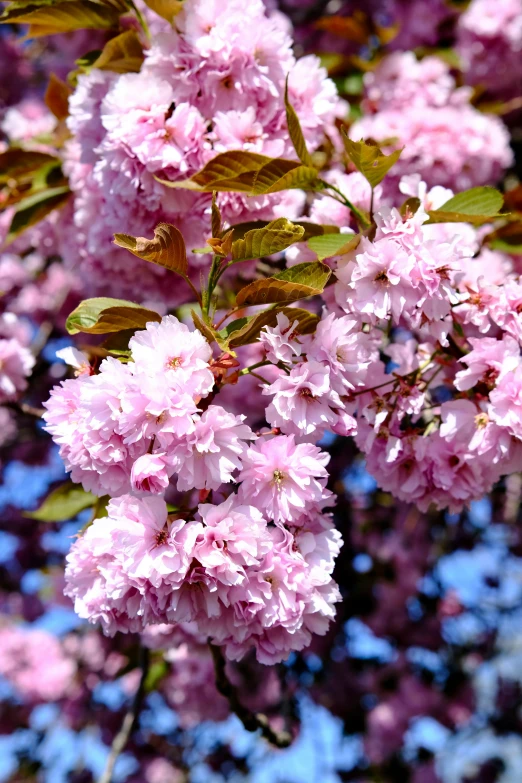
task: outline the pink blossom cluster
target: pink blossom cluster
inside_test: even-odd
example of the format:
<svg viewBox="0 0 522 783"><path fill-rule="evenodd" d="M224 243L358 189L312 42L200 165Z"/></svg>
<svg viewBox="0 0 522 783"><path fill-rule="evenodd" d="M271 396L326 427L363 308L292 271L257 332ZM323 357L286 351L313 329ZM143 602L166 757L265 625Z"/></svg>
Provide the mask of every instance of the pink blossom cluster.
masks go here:
<svg viewBox="0 0 522 783"><path fill-rule="evenodd" d="M108 357L95 375L75 352L79 375L54 389L44 418L73 480L99 495L111 494L107 518L95 521L72 549L67 570L68 591L80 616L101 622L107 632L141 630L153 623L195 622L201 632L226 646L228 657L238 658L254 645L260 662L278 661L309 643L311 632L325 633L339 593L330 576L341 538L322 509L331 502L331 494L326 488L328 455L310 442L297 442L293 434L256 436L243 420L217 404L205 402L215 385L210 347L199 331L191 331L173 316L165 316L160 323L152 322L129 341L133 361L124 364ZM225 491L225 484L239 483L238 492L219 505L199 504L197 521L185 512L168 517L163 497L172 478L179 491Z"/></svg>
<svg viewBox="0 0 522 783"><path fill-rule="evenodd" d="M0 125L1 131L13 142L23 142L38 137L43 137L42 141L51 134L55 127L57 121L41 100L35 97L30 97L7 109Z"/></svg>
<svg viewBox="0 0 522 783"><path fill-rule="evenodd" d="M31 334L29 324L19 319L14 313L6 312L0 315L0 403L3 403L16 400L27 387L27 380L30 375L35 364L35 359L29 347Z"/></svg>
<svg viewBox="0 0 522 783"><path fill-rule="evenodd" d="M272 156L295 157L287 127L284 102L285 81L288 74L289 98L297 112L310 150L317 148L341 108L334 85L314 55L295 61L287 28L280 16L268 17L261 0L245 4L235 0L225 6L201 0L188 0L170 27L154 34L141 72L117 75L95 69L80 77L70 101L69 129L73 136L66 153L66 169L75 195L74 218L76 242L64 251L67 264L80 263L86 285L120 296L135 296L134 280L138 270L144 299L178 305L184 292L166 284L165 270L143 263L111 244L114 232L148 236L162 219L181 228L188 248L203 247L210 232L210 195L162 186L154 177L175 181L189 178L218 153L240 149ZM247 199L239 194L221 194L218 201L225 221L237 223L246 220L298 216L303 204L303 193L294 191ZM195 256L203 264L206 256Z"/></svg>
<svg viewBox="0 0 522 783"><path fill-rule="evenodd" d="M277 455L262 473L257 451L252 447L250 457L257 464L256 479L241 485L239 495L232 494L220 505L199 504L196 520L169 513L163 498L126 495L110 501L106 518L96 520L73 546L67 559L66 592L74 601L77 613L93 622L101 622L106 633L140 631L152 623L196 623L199 631L225 647L229 658L238 659L254 646L259 662L274 663L309 644L312 633L325 633L334 613L333 605L339 598L337 587L330 577L341 538L328 517L313 509L286 523L270 524L258 508L248 503L257 497L252 485L269 495L301 496L301 506L308 493L307 485L298 484L290 463ZM311 469L322 475L317 447L294 447L294 469L305 473L301 452L319 465ZM308 484L321 482L321 478L308 475Z"/></svg>
<svg viewBox="0 0 522 783"><path fill-rule="evenodd" d="M56 636L46 631L13 626L0 627L0 675L12 685L20 696L30 702L53 701L65 697L70 690L76 673L76 664L73 658L66 653Z"/></svg>
<svg viewBox="0 0 522 783"><path fill-rule="evenodd" d="M66 268L59 260L53 260L56 244L52 225L48 227L20 238L13 247L8 247L0 256L0 289L3 295L3 303L10 313L39 322L50 316L59 319L63 313L68 312L77 302L81 287L78 276L71 270ZM34 246L40 248L35 251Z"/></svg>
<svg viewBox="0 0 522 783"><path fill-rule="evenodd" d="M481 113L470 104L471 90L467 87L456 87L448 65L438 58L430 56L418 61L412 52L396 52L383 59L376 69L365 76L366 97L363 103L364 115L349 129L352 140L373 139L388 149L404 148L387 184L391 188L402 175L417 174L430 186L438 185L458 190L486 184L494 184L513 160L507 129L498 117Z"/></svg>
<svg viewBox="0 0 522 783"><path fill-rule="evenodd" d="M487 492L501 476L520 470L522 428L518 400L521 390L522 367L520 353L519 277L509 270L508 259L487 250L470 259L474 246L468 229L453 224L454 237L449 237L449 226L423 226L426 216L422 205L414 215L401 216L395 209L382 208L375 216L377 228L373 242L363 237L355 250L342 258L336 271L335 297L337 306L352 320L355 337L375 340L373 349L390 358L386 362L373 355L362 376L364 386L345 398L346 410L356 417L356 443L367 457L367 467L385 490L426 510L431 504L456 510ZM448 196L416 187L427 203ZM384 339L382 330L386 324L392 339Z"/></svg>
<svg viewBox="0 0 522 783"><path fill-rule="evenodd" d="M241 468L241 456L246 450L245 442L255 437L241 417L230 414L221 406L211 404L202 413L197 407L198 402L209 395L215 383L210 364L212 352L203 335L197 330L191 331L173 316L166 316L160 324L153 322L131 339L130 346L133 361L125 364L109 357L101 363L98 374L93 375L80 354L78 361L78 377L65 381L51 393L45 416L48 430L60 447L60 453L73 479L95 494L116 496L133 489L162 494L168 485L170 476L176 472L178 489L218 489L222 483L232 481L234 472Z"/></svg>
<svg viewBox="0 0 522 783"><path fill-rule="evenodd" d="M498 0L494 3L483 0L473 0L460 17L457 28L457 51L461 58L467 82L471 84L484 86L496 97L519 97L522 91L522 76L520 63L522 56L522 4L517 0Z"/></svg>

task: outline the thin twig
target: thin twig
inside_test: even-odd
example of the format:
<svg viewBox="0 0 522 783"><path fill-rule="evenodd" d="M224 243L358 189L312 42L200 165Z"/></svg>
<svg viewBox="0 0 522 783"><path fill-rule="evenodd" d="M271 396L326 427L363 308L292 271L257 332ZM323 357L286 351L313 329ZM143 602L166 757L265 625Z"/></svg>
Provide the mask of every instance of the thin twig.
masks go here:
<svg viewBox="0 0 522 783"><path fill-rule="evenodd" d="M202 298L199 292L188 276L183 278L187 284L188 284L195 296L197 301L200 306L202 305Z"/></svg>
<svg viewBox="0 0 522 783"><path fill-rule="evenodd" d="M7 407L19 413L21 413L37 418L42 418L45 412L45 408L35 407L26 403L18 402L11 402L5 403L5 407Z"/></svg>
<svg viewBox="0 0 522 783"><path fill-rule="evenodd" d="M142 647L140 654L141 675L139 684L131 706L125 716L120 730L113 741L105 769L98 783L111 783L114 769L117 760L127 744L138 719L143 699L145 681L149 672L150 654L149 649Z"/></svg>
<svg viewBox="0 0 522 783"><path fill-rule="evenodd" d="M264 366L266 366L270 364L270 362L263 360L262 360L248 367L243 368L239 373L240 376L252 373L252 371Z"/></svg>
<svg viewBox="0 0 522 783"><path fill-rule="evenodd" d="M350 210L362 228L368 228L370 224L361 211L345 196L341 190L332 184L323 180L320 180L327 190L331 190L339 196L342 200L341 202ZM327 193L330 197L335 198L331 193ZM339 197L335 199L339 201Z"/></svg>
<svg viewBox="0 0 522 783"><path fill-rule="evenodd" d="M271 727L267 717L262 713L253 713L240 702L236 690L228 678L225 669L225 660L221 648L208 640L208 645L212 654L216 678L216 686L218 691L228 700L231 710L241 721L246 730L253 732L260 730L262 736L271 744L279 748L286 748L292 743L292 736L287 732L277 732Z"/></svg>

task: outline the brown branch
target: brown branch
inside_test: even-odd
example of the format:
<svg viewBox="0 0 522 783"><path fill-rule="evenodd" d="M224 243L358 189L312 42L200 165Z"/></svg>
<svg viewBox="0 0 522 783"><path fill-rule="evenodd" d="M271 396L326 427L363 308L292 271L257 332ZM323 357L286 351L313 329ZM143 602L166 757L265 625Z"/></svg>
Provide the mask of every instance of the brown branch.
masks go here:
<svg viewBox="0 0 522 783"><path fill-rule="evenodd" d="M42 418L45 412L45 408L41 408L32 406L28 404L20 402L8 402L4 405L17 413L21 413L37 418Z"/></svg>
<svg viewBox="0 0 522 783"><path fill-rule="evenodd" d="M239 700L237 692L227 676L225 666L226 662L220 646L212 644L210 638L207 642L213 658L216 680L216 686L218 691L228 700L231 710L241 721L246 730L253 732L260 730L262 736L271 744L279 748L286 748L292 743L292 736L287 732L277 732L271 727L267 717L262 713L254 713L244 706Z"/></svg>
<svg viewBox="0 0 522 783"><path fill-rule="evenodd" d="M130 737L138 719L143 699L145 681L149 672L150 654L148 648L141 648L141 674L140 681L131 706L125 716L120 730L113 741L105 769L98 783L111 783L115 764L119 756L123 751Z"/></svg>

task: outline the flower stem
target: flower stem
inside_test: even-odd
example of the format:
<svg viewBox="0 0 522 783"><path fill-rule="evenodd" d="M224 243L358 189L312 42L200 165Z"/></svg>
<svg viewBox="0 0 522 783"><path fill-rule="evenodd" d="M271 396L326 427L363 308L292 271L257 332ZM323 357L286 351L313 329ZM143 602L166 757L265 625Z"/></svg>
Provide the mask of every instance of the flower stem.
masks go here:
<svg viewBox="0 0 522 783"><path fill-rule="evenodd" d="M340 198L336 199L341 201L353 214L362 228L369 228L371 224L370 223L362 212L353 204L349 200L337 187L325 181L321 181L327 190L331 190L337 194Z"/></svg>

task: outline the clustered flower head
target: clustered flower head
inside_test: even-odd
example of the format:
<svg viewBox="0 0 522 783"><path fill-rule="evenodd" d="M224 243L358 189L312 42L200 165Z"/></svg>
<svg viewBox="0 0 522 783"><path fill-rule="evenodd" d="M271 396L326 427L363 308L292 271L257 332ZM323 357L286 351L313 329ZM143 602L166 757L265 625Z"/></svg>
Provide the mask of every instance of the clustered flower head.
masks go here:
<svg viewBox="0 0 522 783"><path fill-rule="evenodd" d="M438 225L424 226L427 216L422 203L415 214L402 217L396 209L382 208L375 216L377 228L373 242L363 237L355 250L342 258L336 271L335 297L337 305L353 319L355 334L374 338L374 353L370 365L363 368L363 388L347 396L347 410L355 417L357 446L367 455L367 466L382 488L426 511L430 505L457 511L492 488L500 477L520 469L520 381L522 375L520 351L519 276L509 269L509 259L491 251L475 254L469 230L454 224L454 237ZM417 193L432 208L448 197L417 183ZM387 323L392 327L391 340L382 340L382 326ZM413 180L400 184L406 192L413 190ZM498 275L498 264L503 264L504 275ZM383 362L376 351L390 358Z"/></svg>
<svg viewBox="0 0 522 783"><path fill-rule="evenodd" d="M481 113L470 104L471 90L467 87L456 88L448 66L438 57L426 57L418 62L413 52L396 52L384 58L377 68L365 76L366 96L363 104L364 114L349 130L352 140L373 139L387 147L404 148L391 178L386 181L391 190L402 175L417 174L431 187L438 185L457 190L461 190L497 181L503 170L513 162L507 130L498 117Z"/></svg>
<svg viewBox="0 0 522 783"><path fill-rule="evenodd" d="M300 517L298 524L291 520L274 524L268 506L265 515L255 506L247 505L248 489L243 497L233 493L221 504L199 504L195 518L169 513L163 497L124 495L109 502L107 518L96 520L73 546L67 559L66 592L73 600L79 616L101 624L107 633L142 631L151 624L195 623L200 633L225 647L228 657L238 659L254 646L259 662L274 663L309 644L312 633L325 633L334 613L334 604L340 597L331 576L334 559L340 548L340 536L329 519L318 511ZM274 464L291 470L283 459L275 457L265 472L265 483L274 487L272 492L292 496L293 484ZM300 495L306 499L305 488Z"/></svg>
<svg viewBox="0 0 522 783"><path fill-rule="evenodd" d="M200 331L188 329L173 316L165 316L160 323L152 322L129 341L133 361L124 364L108 357L95 375L76 357L79 374L53 390L44 419L74 480L98 495L111 494L107 517L96 521L72 548L67 569L68 591L80 616L101 622L106 631L141 631L149 624L194 622L202 633L225 647L230 658L238 658L254 645L260 662L274 662L309 644L312 632L325 633L339 595L331 574L341 538L322 508L330 503L331 494L326 488L328 455L311 443L296 443L293 434L257 437L243 419L212 402L199 409L215 386L210 347ZM224 503L199 503L196 517L187 511L169 515L163 496L172 480L180 491L229 494ZM238 493L232 491L232 483L239 484Z"/></svg>
<svg viewBox="0 0 522 783"><path fill-rule="evenodd" d="M59 700L67 695L71 688L76 672L76 663L73 657L67 654L57 637L48 631L13 625L6 625L0 629L0 675L12 685L18 695L31 703Z"/></svg>
<svg viewBox="0 0 522 783"><path fill-rule="evenodd" d="M520 58L522 54L522 6L518 0L499 0L493 4L485 0L473 0L460 17L458 23L456 49L461 58L467 83L485 86L494 96L507 98L520 96Z"/></svg>
<svg viewBox="0 0 522 783"><path fill-rule="evenodd" d="M316 149L341 109L334 85L313 54L296 61L287 27L278 15L268 17L262 1L219 3L189 0L174 20L174 28L167 24L154 34L140 73L117 74L94 69L78 78L78 85L70 100L69 128L72 134L66 155L66 168L74 194L75 243L64 250L67 264L79 264L84 280L93 289L131 298L135 293L135 277L139 270L143 300L179 304L184 293L167 284L166 271L129 258L126 252L111 245L114 232L147 236L164 219L182 229L188 249L203 247L210 233L210 195L165 187L154 178L176 181L191 177L218 153L236 149L277 157L295 157L287 127L284 103L285 80L288 75L288 91L310 149ZM298 190L247 199L235 193L220 194L219 201L224 220L229 223L299 215L304 197ZM196 256L194 260L206 263L209 256Z"/></svg>
<svg viewBox="0 0 522 783"><path fill-rule="evenodd" d="M74 379L67 380L52 391L45 416L48 430L59 445L62 458L73 479L95 494L117 496L133 489L161 493L167 488L171 474L177 473L178 488L217 489L222 483L231 481L233 471L242 465L238 459L245 449L245 442L255 437L249 427L242 422L244 417L231 415L220 406L211 404L202 414L196 403L208 396L215 384L211 367L211 348L198 330L191 331L174 316L166 316L161 323L150 322L145 331L137 333L130 341L132 362L124 364L110 357L101 362L98 374L83 373Z"/></svg>
<svg viewBox="0 0 522 783"><path fill-rule="evenodd" d="M25 322L20 320L14 313L6 312L0 316L0 403L15 401L27 387L27 380L31 373L35 364L35 359L29 347L31 334L29 325Z"/></svg>

